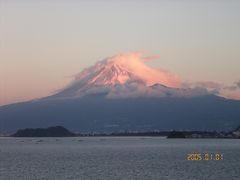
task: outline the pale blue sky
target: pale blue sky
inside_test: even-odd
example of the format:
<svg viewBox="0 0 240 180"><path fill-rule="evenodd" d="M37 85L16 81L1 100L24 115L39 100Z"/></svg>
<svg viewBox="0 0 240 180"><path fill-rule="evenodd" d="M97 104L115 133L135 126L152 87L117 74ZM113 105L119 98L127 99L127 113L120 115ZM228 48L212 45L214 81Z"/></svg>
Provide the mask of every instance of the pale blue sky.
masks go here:
<svg viewBox="0 0 240 180"><path fill-rule="evenodd" d="M231 84L240 79L240 1L236 0L204 0L200 1L196 0L125 0L121 1L113 0L67 0L63 1L53 0L0 0L0 104L4 104L44 96L55 91L71 80L71 76L99 60L112 55L123 52L142 51L160 55L160 59L150 62L152 66L166 69L180 76L183 80L192 81L210 80L226 84Z"/></svg>

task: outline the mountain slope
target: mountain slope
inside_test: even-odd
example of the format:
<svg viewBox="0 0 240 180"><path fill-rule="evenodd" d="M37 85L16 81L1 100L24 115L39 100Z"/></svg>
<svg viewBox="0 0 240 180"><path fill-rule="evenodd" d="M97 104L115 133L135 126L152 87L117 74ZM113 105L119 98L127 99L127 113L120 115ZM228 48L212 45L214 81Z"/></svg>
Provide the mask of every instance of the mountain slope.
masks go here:
<svg viewBox="0 0 240 180"><path fill-rule="evenodd" d="M214 96L205 96L189 98L171 98L167 97L163 98L140 98L118 99L109 99L104 97L104 95L97 95L95 96L88 96L76 99L54 100L39 101L16 104L3 107L0 108L0 132L13 132L20 128L30 128L45 127L57 125L61 125L72 130L82 132L109 132L131 130L153 130L157 129L162 130L177 129L190 130L225 130L234 128L240 124L240 101L228 100Z"/></svg>

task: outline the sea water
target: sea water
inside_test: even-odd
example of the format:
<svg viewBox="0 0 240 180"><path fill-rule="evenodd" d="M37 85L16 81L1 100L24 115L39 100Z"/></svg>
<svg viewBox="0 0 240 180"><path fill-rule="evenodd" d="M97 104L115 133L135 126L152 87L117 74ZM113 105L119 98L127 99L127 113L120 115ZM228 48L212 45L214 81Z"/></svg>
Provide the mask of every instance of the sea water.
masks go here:
<svg viewBox="0 0 240 180"><path fill-rule="evenodd" d="M89 180L102 180L118 180L122 179L131 180L152 180L166 180L164 179L177 180L221 180L240 179L240 139L168 139L160 137L76 137L72 138L0 138L0 180L56 180ZM214 154L218 153L223 155L223 160L206 160L192 161L187 159L188 154L205 153Z"/></svg>

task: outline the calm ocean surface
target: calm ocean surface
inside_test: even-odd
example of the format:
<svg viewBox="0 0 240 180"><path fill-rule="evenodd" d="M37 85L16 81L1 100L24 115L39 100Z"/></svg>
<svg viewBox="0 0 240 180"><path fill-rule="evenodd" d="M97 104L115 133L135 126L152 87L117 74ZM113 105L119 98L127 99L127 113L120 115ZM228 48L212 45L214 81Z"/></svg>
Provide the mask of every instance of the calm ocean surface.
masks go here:
<svg viewBox="0 0 240 180"><path fill-rule="evenodd" d="M235 139L166 139L158 137L76 137L74 138L0 138L0 180L33 180L37 179L62 180L74 179L78 180L87 179L95 180L99 179L108 180L122 179L137 180L145 179L162 180L168 179L173 180L206 180L210 179L219 180L240 180L240 140ZM224 155L224 160L194 161L188 161L186 155L190 153L219 153Z"/></svg>

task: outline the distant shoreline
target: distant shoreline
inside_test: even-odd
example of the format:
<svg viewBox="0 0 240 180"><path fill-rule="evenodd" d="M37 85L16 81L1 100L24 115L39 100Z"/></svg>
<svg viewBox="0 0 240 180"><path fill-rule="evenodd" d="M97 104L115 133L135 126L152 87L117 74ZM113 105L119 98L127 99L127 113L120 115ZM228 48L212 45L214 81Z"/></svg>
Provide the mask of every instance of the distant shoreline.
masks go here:
<svg viewBox="0 0 240 180"><path fill-rule="evenodd" d="M102 133L74 133L61 126L52 126L54 127L42 128L31 128L21 129L19 130L15 133L11 135L5 136L0 136L3 137L160 137L173 138L204 139L208 138L215 139L220 139L218 138L227 139L240 139L240 127L239 127L232 131L228 132L206 131L174 131L176 130L168 131L150 131L140 132L136 131L132 132L124 132Z"/></svg>

